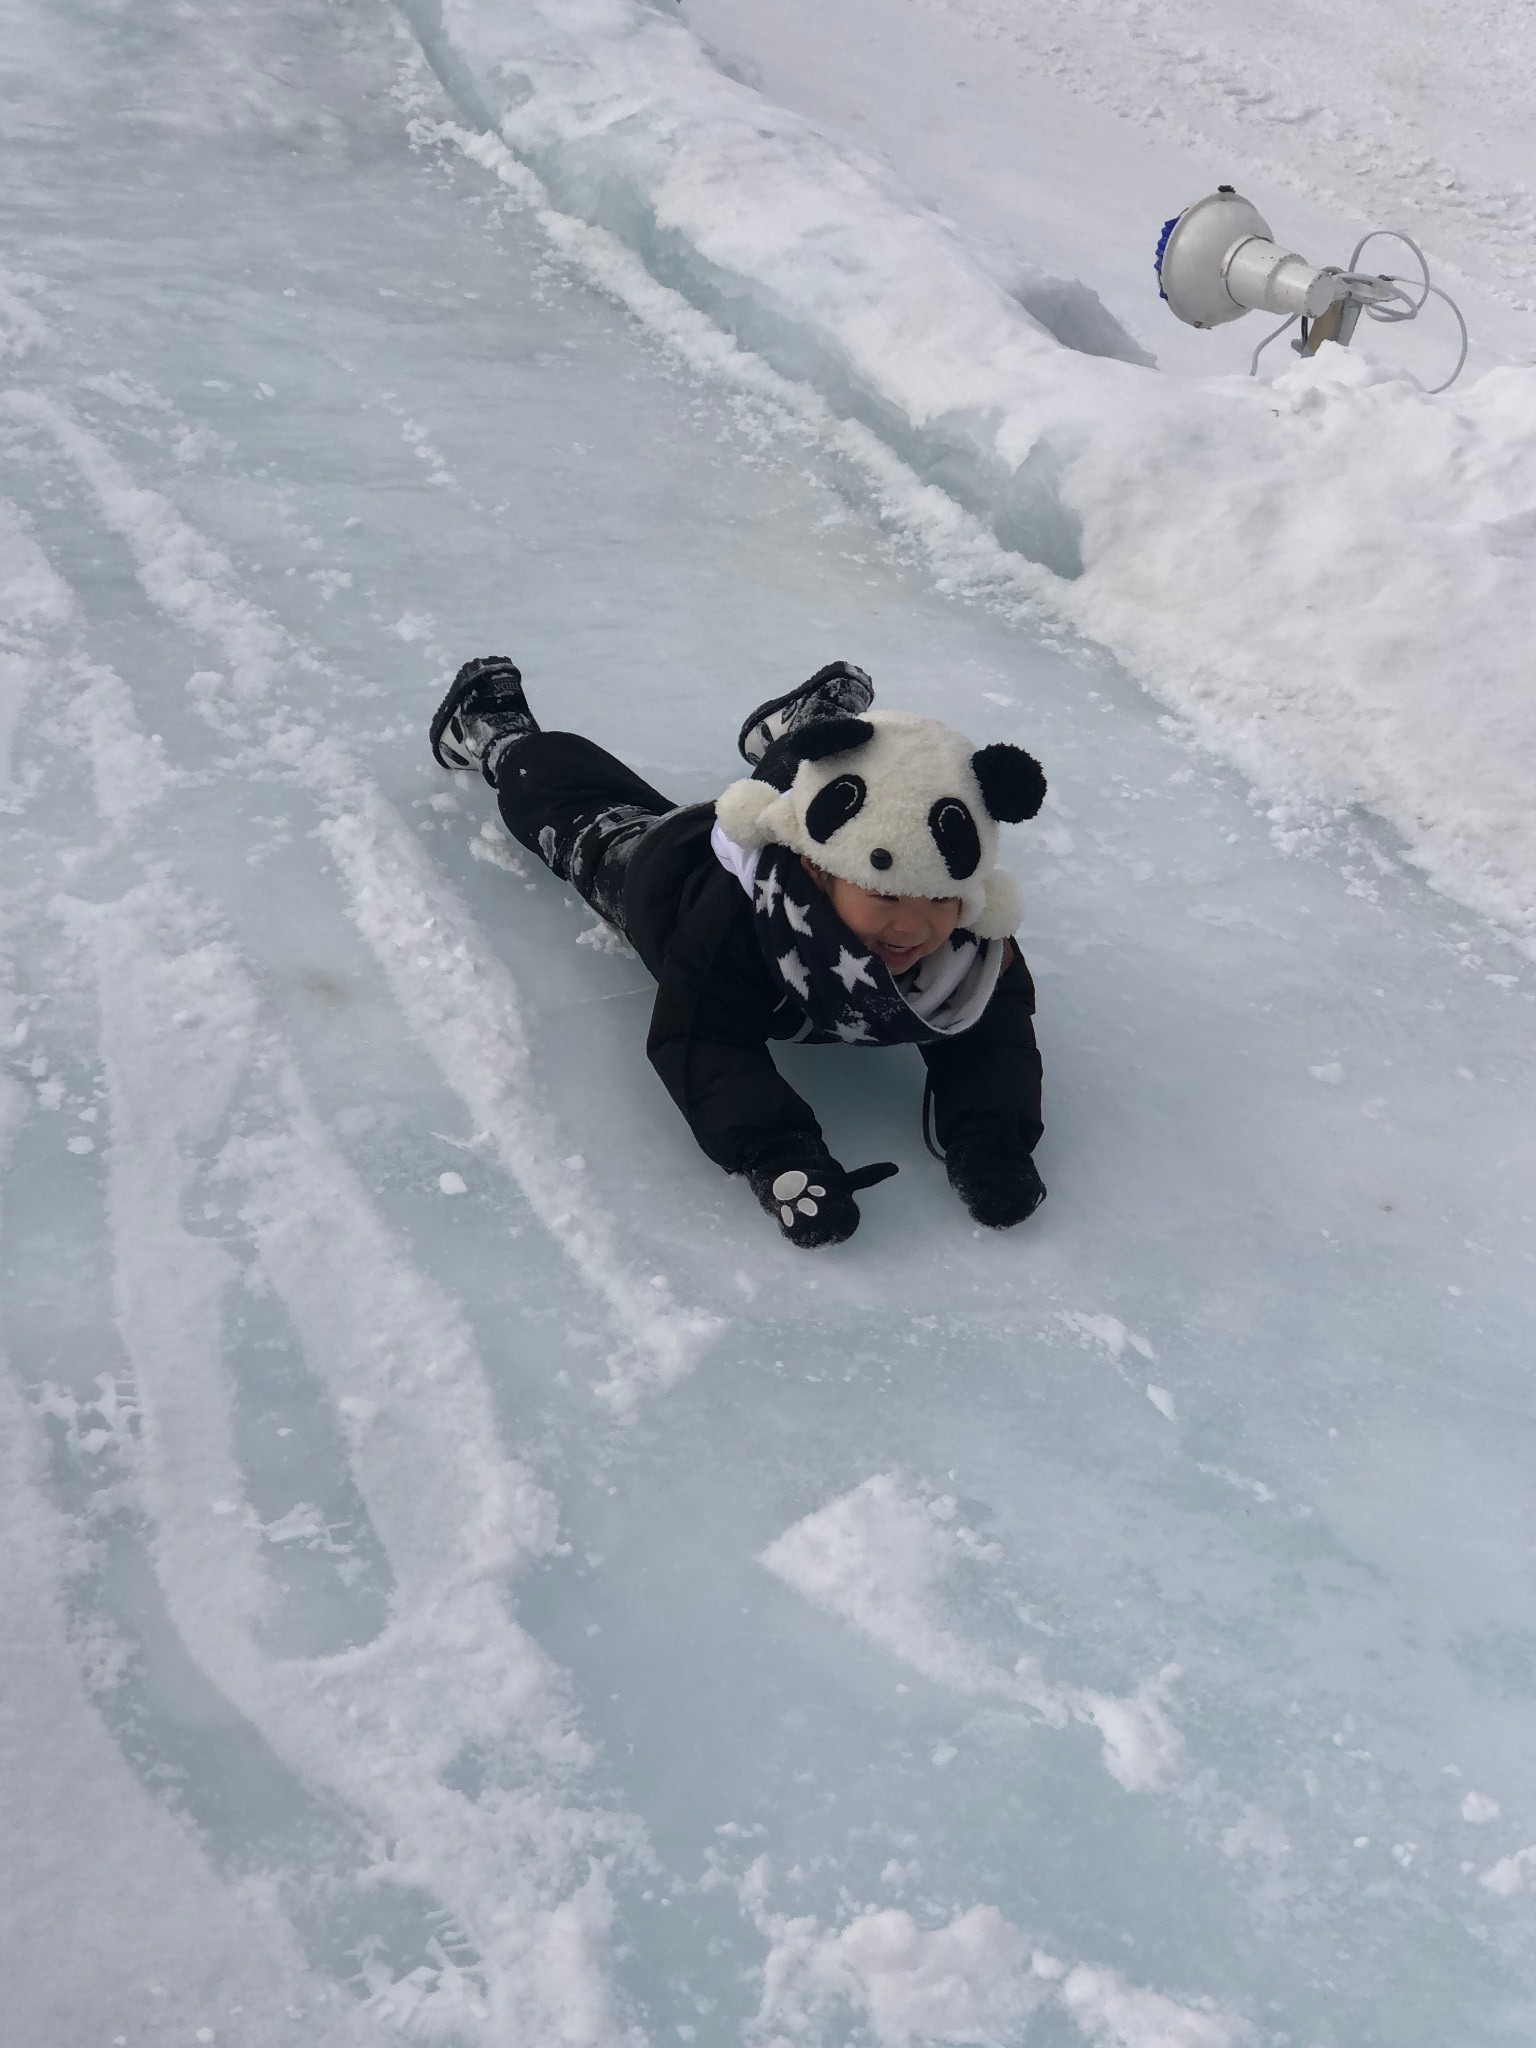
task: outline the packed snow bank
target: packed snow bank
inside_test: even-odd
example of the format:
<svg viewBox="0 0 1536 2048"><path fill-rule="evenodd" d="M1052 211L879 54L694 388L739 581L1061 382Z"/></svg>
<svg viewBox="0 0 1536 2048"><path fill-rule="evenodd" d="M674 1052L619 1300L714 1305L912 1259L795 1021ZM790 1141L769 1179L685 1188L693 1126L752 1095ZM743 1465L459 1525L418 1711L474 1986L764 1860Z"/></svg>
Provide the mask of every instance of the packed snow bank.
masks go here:
<svg viewBox="0 0 1536 2048"><path fill-rule="evenodd" d="M1075 627L1103 642L1271 795L1370 805L1391 821L1437 884L1536 938L1536 829L1526 795L1536 757L1528 652L1536 622L1536 368L1503 368L1442 398L1336 349L1267 383L1178 381L1066 346L1022 305L960 231L922 207L874 161L722 73L683 25L634 0L417 1L412 10L429 53L475 119L491 121L565 210L623 237L653 271L784 374L814 384L840 415L859 420L1029 564L1026 587Z"/></svg>

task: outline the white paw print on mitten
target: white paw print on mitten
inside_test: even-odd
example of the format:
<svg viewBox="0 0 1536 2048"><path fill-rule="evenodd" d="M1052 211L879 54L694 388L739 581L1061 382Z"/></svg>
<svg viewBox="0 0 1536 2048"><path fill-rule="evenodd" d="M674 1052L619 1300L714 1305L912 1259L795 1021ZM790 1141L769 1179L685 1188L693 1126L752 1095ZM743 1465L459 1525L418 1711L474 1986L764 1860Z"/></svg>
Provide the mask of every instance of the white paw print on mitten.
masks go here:
<svg viewBox="0 0 1536 2048"><path fill-rule="evenodd" d="M780 1211L781 1221L786 1230L794 1227L796 1211L809 1218L818 1214L818 1198L826 1195L825 1187L811 1184L808 1175L797 1168L781 1173L772 1183L772 1195L781 1204Z"/></svg>

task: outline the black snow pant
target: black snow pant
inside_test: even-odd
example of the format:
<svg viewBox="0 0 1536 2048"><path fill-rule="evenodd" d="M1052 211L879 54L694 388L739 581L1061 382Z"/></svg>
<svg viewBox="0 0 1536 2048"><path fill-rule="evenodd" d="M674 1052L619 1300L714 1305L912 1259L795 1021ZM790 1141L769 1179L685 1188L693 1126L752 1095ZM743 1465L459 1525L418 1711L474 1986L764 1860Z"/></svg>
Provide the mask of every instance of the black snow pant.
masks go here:
<svg viewBox="0 0 1536 2048"><path fill-rule="evenodd" d="M652 824L678 808L615 757L580 735L538 730L512 743L498 763L496 787L501 814L510 834L571 886L600 917L627 938L623 917L624 885L630 858Z"/></svg>

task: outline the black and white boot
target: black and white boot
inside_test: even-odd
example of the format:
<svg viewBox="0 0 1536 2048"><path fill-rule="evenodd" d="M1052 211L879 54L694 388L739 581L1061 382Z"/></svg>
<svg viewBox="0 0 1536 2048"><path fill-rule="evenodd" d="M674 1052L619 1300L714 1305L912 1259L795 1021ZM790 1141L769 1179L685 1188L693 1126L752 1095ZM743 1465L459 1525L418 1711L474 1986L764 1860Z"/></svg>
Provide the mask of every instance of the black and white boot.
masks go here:
<svg viewBox="0 0 1536 2048"><path fill-rule="evenodd" d="M875 691L869 675L850 663L839 661L829 664L791 692L760 705L747 719L737 741L742 757L755 766L776 740L812 721L834 716L857 716L869 708Z"/></svg>
<svg viewBox="0 0 1536 2048"><path fill-rule="evenodd" d="M487 782L495 786L497 766L510 744L539 728L524 695L520 670L507 656L473 658L462 666L432 719L429 737L435 759L444 768L458 770L479 769Z"/></svg>

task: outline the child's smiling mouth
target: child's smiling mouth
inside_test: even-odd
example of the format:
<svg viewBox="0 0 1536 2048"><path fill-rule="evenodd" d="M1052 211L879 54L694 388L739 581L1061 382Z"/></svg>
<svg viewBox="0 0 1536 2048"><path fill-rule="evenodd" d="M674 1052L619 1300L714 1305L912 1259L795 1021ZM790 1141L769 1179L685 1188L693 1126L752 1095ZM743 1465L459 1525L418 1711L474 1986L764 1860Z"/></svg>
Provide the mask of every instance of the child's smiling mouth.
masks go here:
<svg viewBox="0 0 1536 2048"><path fill-rule="evenodd" d="M924 951L920 941L905 947L899 947L884 941L874 940L874 949L889 967L903 968L914 964Z"/></svg>

